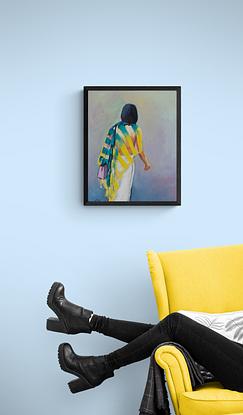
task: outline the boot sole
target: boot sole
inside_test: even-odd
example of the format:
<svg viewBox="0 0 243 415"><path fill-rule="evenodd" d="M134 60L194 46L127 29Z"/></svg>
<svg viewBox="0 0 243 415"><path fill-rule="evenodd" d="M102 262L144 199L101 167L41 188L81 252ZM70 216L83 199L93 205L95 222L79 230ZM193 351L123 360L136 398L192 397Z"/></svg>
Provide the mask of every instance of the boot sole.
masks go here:
<svg viewBox="0 0 243 415"><path fill-rule="evenodd" d="M56 313L56 310L54 305L53 304L53 300L56 290L60 285L60 283L58 282L54 282L51 287L48 294L47 299L47 304L49 307L50 308Z"/></svg>
<svg viewBox="0 0 243 415"><path fill-rule="evenodd" d="M68 385L69 388L72 393L76 393L89 389L93 388L94 386L89 383L84 376L72 370L67 367L64 355L64 348L66 344L64 343L59 345L58 350L58 358L59 364L62 370L68 373L70 373L78 377L79 378L69 382Z"/></svg>
<svg viewBox="0 0 243 415"><path fill-rule="evenodd" d="M46 322L46 329L50 331L59 332L63 333L68 334L68 330L62 317L59 313L59 310L54 306L53 301L56 290L59 288L60 284L59 282L54 282L51 287L48 294L47 299L47 304L50 309L56 314L58 318L48 318Z"/></svg>

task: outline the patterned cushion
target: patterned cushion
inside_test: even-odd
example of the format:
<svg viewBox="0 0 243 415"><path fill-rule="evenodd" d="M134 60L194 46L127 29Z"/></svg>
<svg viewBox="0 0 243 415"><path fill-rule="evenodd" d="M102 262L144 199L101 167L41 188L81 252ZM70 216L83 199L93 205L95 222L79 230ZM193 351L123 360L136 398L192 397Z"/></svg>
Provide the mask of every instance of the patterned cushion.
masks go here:
<svg viewBox="0 0 243 415"><path fill-rule="evenodd" d="M243 345L243 311L228 312L222 313L212 313L200 312L185 310L179 310L178 312L187 316L201 324L215 331L229 339L239 343Z"/></svg>

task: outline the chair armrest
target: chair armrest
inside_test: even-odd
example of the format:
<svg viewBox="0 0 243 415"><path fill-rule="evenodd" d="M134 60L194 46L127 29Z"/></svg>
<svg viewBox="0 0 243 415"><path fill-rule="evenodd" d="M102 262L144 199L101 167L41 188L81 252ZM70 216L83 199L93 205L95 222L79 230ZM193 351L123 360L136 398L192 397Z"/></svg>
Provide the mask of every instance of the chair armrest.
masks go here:
<svg viewBox="0 0 243 415"><path fill-rule="evenodd" d="M155 353L155 359L159 366L164 369L169 390L174 409L177 415L179 415L178 395L183 392L188 392L192 391L192 386L189 372L187 364L183 354L176 346L170 345L165 345L158 348Z"/></svg>

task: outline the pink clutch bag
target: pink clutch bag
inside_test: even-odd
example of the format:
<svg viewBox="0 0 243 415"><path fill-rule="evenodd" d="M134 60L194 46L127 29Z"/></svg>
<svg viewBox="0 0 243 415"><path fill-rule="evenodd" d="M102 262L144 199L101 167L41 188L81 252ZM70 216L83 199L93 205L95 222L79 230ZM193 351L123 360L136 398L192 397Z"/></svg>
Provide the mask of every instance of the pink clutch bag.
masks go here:
<svg viewBox="0 0 243 415"><path fill-rule="evenodd" d="M101 166L99 166L98 174L97 175L98 178L103 180L107 177L108 167L106 163L105 165Z"/></svg>

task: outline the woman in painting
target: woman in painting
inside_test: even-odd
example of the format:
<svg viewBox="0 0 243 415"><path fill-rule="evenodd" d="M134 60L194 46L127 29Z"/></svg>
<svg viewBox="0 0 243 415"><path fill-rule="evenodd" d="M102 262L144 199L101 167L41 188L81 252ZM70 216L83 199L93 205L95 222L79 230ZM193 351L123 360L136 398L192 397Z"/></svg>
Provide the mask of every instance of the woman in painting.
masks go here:
<svg viewBox="0 0 243 415"><path fill-rule="evenodd" d="M137 125L138 115L136 106L133 104L125 104L121 113L121 121L111 127L105 139L100 153L98 159L98 167L99 165L98 177L101 187L104 187L106 199L110 202L125 202L130 200L134 174L135 167L134 158L138 155L144 164L144 169L145 171L149 170L151 166L143 149L142 134L141 128Z"/></svg>

